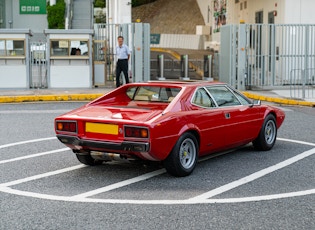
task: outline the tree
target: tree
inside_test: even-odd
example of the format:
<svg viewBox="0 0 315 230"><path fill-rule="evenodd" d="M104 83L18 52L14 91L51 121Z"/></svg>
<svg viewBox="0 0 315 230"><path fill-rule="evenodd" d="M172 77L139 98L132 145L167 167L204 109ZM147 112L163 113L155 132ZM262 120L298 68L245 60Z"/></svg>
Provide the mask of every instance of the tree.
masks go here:
<svg viewBox="0 0 315 230"><path fill-rule="evenodd" d="M106 6L106 2L105 1L107 0L96 0L94 4L94 7L104 8Z"/></svg>
<svg viewBox="0 0 315 230"><path fill-rule="evenodd" d="M48 28L51 29L64 29L65 27L65 20L64 18L66 6L64 0L57 0L56 4L52 6L51 7L48 3L47 8L47 12Z"/></svg>

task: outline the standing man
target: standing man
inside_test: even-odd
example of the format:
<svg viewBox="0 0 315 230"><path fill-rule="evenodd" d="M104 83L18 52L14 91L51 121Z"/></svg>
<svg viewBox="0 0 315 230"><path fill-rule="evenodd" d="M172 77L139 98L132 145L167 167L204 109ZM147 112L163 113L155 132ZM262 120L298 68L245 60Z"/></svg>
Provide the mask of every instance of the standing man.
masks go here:
<svg viewBox="0 0 315 230"><path fill-rule="evenodd" d="M119 87L120 85L120 75L122 71L125 77L126 84L129 83L128 70L128 63L130 56L130 51L128 46L124 44L123 45L124 40L123 36L118 36L118 44L116 48L117 61L116 66L116 87Z"/></svg>

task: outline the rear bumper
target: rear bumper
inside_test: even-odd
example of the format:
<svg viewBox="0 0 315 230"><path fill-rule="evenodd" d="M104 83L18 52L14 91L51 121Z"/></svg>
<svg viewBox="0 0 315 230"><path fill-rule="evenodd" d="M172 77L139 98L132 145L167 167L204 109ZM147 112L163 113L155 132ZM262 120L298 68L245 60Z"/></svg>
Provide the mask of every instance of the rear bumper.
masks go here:
<svg viewBox="0 0 315 230"><path fill-rule="evenodd" d="M109 151L119 153L138 152L142 153L144 152L148 152L150 147L149 143L145 142L130 142L126 141L119 143L108 142L89 140L80 139L77 137L62 135L58 134L57 137L62 143L70 147L70 148L80 150L78 149L100 150Z"/></svg>

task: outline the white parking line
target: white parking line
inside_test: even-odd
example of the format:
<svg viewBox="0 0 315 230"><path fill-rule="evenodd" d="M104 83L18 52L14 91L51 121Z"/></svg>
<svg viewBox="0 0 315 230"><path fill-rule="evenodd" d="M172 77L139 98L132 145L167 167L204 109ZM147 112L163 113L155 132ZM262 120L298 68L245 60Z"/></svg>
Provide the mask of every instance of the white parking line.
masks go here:
<svg viewBox="0 0 315 230"><path fill-rule="evenodd" d="M62 169L45 173L36 175L35 176L31 176L26 178L20 179L13 181L1 184L0 183L0 187L7 187L23 183L28 182L33 180L37 180L43 178L55 175L67 172L79 169L86 167L88 166L81 164L75 166Z"/></svg>
<svg viewBox="0 0 315 230"><path fill-rule="evenodd" d="M0 149L5 148L6 148L19 145L32 143L37 142L43 141L56 139L56 137L48 137L50 138L45 138L35 139L24 141L12 143L3 145L0 145Z"/></svg>
<svg viewBox="0 0 315 230"><path fill-rule="evenodd" d="M123 204L130 204L153 205L178 205L201 204L205 204L228 203L238 203L245 202L262 201L280 199L287 198L296 197L315 194L315 189L308 190L288 193L268 195L266 196L246 197L238 198L212 199L200 200L141 200L107 199L81 198L55 195L43 194L32 192L18 190L7 187L0 186L0 191L6 193L22 196L30 197L40 199L52 200L57 201L75 202L92 203L100 203Z"/></svg>
<svg viewBox="0 0 315 230"><path fill-rule="evenodd" d="M126 180L97 189L84 193L73 196L71 197L74 199L80 199L95 195L113 190L121 187L125 186L142 181L157 176L166 172L165 168L148 173L144 174L140 176Z"/></svg>
<svg viewBox="0 0 315 230"><path fill-rule="evenodd" d="M14 158L9 159L0 161L0 165L1 164L17 161L23 160L36 157L42 156L55 153L62 152L70 150L70 148L61 148L63 149L59 149L45 152L33 154L20 157Z"/></svg>
<svg viewBox="0 0 315 230"><path fill-rule="evenodd" d="M50 176L59 174L86 167L85 165L79 165L46 173L0 184L0 191L6 193L42 199L78 202L103 203L124 204L188 204L211 203L231 203L244 202L259 201L279 199L293 197L315 194L315 189L311 189L302 191L298 191L287 193L257 196L251 197L213 199L214 196L218 195L269 174L275 171L288 166L294 163L312 155L315 154L315 148L304 152L286 160L257 172L215 189L195 197L184 200L135 200L113 199L100 199L88 198L91 196L95 195L145 180L161 174L165 173L165 169L158 170L133 178L126 180L107 186L84 193L73 196L62 196L43 194L18 190L8 187L15 185ZM315 146L315 144L306 142L281 138L277 138L280 140L304 145ZM12 144L9 146L13 146L16 144Z"/></svg>
<svg viewBox="0 0 315 230"><path fill-rule="evenodd" d="M189 200L194 201L200 201L205 200L233 189L242 185L248 183L266 175L283 168L294 163L312 155L315 154L315 148L312 149L304 152L300 154L281 162L277 164L264 169L254 173L250 175L239 179L228 184L222 186L200 195L189 199Z"/></svg>
<svg viewBox="0 0 315 230"><path fill-rule="evenodd" d="M302 141L288 139L282 138L277 138L277 140L289 142L294 143L300 144L304 145L315 146L315 143L313 143Z"/></svg>

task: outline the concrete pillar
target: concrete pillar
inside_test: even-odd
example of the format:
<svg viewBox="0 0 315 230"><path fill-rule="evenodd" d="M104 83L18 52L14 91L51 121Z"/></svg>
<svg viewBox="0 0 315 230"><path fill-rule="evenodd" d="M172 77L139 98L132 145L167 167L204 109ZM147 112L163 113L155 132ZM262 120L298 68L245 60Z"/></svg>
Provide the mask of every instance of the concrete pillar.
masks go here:
<svg viewBox="0 0 315 230"><path fill-rule="evenodd" d="M56 0L50 0L50 6L52 6L56 4Z"/></svg>
<svg viewBox="0 0 315 230"><path fill-rule="evenodd" d="M131 0L117 0L113 1L107 0L106 2L107 14L108 14L106 18L107 18L108 21L106 22L109 24L118 24L131 23Z"/></svg>

